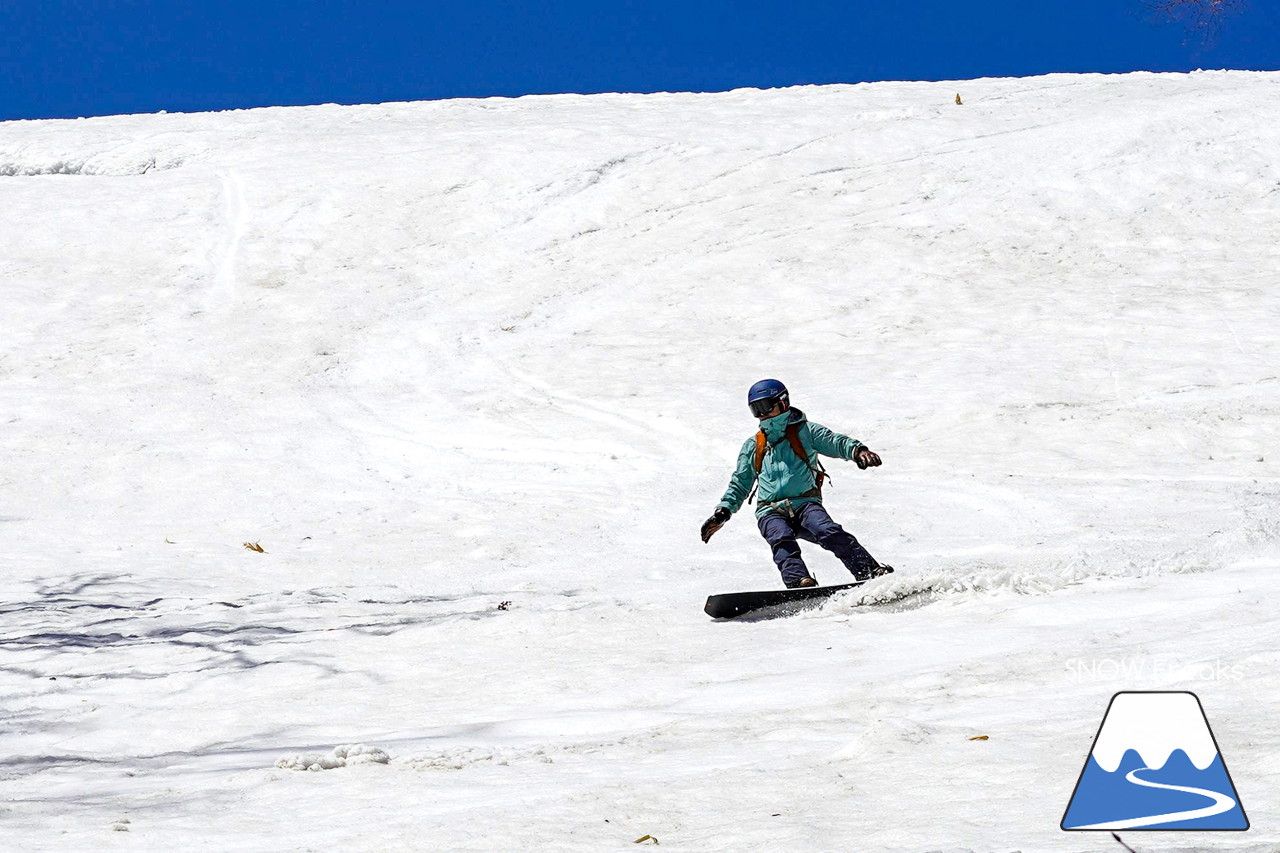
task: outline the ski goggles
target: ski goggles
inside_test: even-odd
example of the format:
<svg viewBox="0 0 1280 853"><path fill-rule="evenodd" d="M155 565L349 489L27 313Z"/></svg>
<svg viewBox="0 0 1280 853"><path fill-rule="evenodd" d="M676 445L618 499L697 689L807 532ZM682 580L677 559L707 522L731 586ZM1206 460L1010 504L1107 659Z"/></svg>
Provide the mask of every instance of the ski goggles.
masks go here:
<svg viewBox="0 0 1280 853"><path fill-rule="evenodd" d="M760 418L766 415L784 400L784 395L776 395L749 402L749 408L754 417Z"/></svg>

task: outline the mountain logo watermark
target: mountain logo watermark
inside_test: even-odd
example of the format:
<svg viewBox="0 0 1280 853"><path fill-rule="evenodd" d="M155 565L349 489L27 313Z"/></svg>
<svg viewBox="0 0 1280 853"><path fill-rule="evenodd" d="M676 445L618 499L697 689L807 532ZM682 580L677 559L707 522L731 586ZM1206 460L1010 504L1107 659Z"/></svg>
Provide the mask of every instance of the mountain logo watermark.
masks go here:
<svg viewBox="0 0 1280 853"><path fill-rule="evenodd" d="M1190 692L1129 691L1116 693L1112 698L1061 823L1062 830L1247 830L1250 826L1197 695Z"/></svg>

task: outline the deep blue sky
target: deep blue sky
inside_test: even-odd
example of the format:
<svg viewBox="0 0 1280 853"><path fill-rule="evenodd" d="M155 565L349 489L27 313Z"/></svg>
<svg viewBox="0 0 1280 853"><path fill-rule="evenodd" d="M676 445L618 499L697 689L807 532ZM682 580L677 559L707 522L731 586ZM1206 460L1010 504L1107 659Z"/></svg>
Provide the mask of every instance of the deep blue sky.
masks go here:
<svg viewBox="0 0 1280 853"><path fill-rule="evenodd" d="M1211 68L1280 69L1280 13L1274 0L1258 0L1228 21L1213 43L1208 44L1181 25L1156 21L1139 0L980 0L976 3L837 0L770 2L763 0L621 0L464 0L255 0L0 0L0 119L85 116L134 112L211 110L269 105L352 103L559 92L693 91L895 79L928 80L1031 75L1059 71L1173 71Z"/></svg>

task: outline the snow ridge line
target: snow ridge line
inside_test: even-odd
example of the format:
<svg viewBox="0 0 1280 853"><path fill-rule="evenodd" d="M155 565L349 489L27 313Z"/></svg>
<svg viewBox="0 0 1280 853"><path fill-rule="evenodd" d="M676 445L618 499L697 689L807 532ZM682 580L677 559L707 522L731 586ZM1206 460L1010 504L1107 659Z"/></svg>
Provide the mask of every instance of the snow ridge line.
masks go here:
<svg viewBox="0 0 1280 853"><path fill-rule="evenodd" d="M112 167L91 164L90 159L76 160L66 159L40 164L26 164L19 162L0 162L0 177L28 177L57 175L98 177L109 176L139 176L155 171L164 171L177 168L183 165L182 159L167 159L162 161L154 155L122 166Z"/></svg>

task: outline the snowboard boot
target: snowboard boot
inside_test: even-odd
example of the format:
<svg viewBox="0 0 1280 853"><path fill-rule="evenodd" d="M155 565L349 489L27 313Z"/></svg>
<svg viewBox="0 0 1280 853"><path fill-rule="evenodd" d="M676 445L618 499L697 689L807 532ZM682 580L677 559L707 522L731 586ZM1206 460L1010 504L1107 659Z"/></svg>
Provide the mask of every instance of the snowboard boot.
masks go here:
<svg viewBox="0 0 1280 853"><path fill-rule="evenodd" d="M869 571L855 575L855 580L859 582L864 582L874 578L880 577L894 572L893 567L881 564L877 564L875 568Z"/></svg>
<svg viewBox="0 0 1280 853"><path fill-rule="evenodd" d="M814 587L818 586L817 581L812 577L805 577L794 583L785 584L788 589Z"/></svg>

